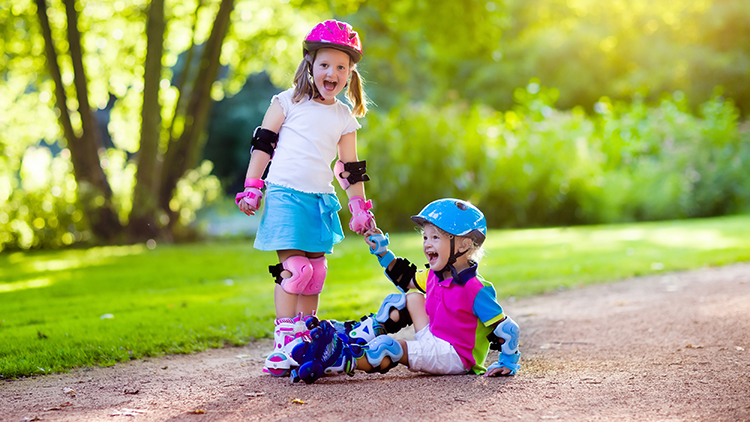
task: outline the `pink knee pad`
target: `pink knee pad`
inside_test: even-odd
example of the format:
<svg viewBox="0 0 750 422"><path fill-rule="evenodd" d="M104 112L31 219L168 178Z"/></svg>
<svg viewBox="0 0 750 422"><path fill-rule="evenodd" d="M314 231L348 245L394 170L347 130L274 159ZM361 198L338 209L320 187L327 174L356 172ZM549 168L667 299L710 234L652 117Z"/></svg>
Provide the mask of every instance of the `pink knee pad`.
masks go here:
<svg viewBox="0 0 750 422"><path fill-rule="evenodd" d="M301 294L308 285L313 274L313 267L309 259L304 256L291 256L284 261L282 265L284 269L292 273L292 276L284 279L279 283L284 291L290 294Z"/></svg>
<svg viewBox="0 0 750 422"><path fill-rule="evenodd" d="M302 293L304 295L313 295L321 293L325 280L327 272L327 260L325 256L318 257L309 260L313 270L312 276L307 286Z"/></svg>

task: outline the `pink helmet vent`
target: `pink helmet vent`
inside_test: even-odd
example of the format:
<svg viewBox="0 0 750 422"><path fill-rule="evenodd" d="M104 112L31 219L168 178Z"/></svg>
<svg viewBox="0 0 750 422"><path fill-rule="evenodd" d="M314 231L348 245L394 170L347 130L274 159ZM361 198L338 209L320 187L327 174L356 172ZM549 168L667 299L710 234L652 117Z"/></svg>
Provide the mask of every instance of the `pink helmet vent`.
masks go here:
<svg viewBox="0 0 750 422"><path fill-rule="evenodd" d="M306 55L311 52L321 48L336 48L349 54L355 63L360 62L362 55L362 46L358 35L348 23L331 20L327 20L316 25L307 35L303 44L303 53Z"/></svg>

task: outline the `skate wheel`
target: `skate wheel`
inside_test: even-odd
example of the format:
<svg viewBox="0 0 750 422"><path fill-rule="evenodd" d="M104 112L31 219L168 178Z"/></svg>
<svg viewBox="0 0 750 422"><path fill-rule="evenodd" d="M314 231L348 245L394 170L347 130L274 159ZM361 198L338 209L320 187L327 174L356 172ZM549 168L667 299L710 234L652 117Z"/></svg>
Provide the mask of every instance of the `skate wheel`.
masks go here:
<svg viewBox="0 0 750 422"><path fill-rule="evenodd" d="M291 367L288 357L282 353L272 353L266 360L264 370L274 376L279 377L289 375L290 365Z"/></svg>
<svg viewBox="0 0 750 422"><path fill-rule="evenodd" d="M283 377L288 375L289 371L290 370L286 369L281 369L267 368L264 370L267 370L269 374L270 374L275 377Z"/></svg>
<svg viewBox="0 0 750 422"><path fill-rule="evenodd" d="M318 327L310 331L310 336L312 340L320 340L323 336L322 327Z"/></svg>

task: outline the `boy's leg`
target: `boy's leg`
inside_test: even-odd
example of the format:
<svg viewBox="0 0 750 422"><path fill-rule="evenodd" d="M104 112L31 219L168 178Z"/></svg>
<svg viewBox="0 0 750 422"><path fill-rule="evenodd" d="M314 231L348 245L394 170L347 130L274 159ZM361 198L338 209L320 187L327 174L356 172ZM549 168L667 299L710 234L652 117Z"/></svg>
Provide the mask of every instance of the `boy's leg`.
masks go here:
<svg viewBox="0 0 750 422"><path fill-rule="evenodd" d="M358 369L369 373L376 372L380 372L384 373L386 372L396 365L392 364L392 360L390 356L383 357L378 367L383 368L388 368L384 371L380 371L380 369L373 366L370 362L369 356L366 352L362 357L356 359L356 369ZM397 362L408 366L408 349L405 340L396 340L401 348L403 354Z"/></svg>
<svg viewBox="0 0 750 422"><path fill-rule="evenodd" d="M425 298L424 294L417 292L411 292L406 295L406 307L412 321L415 332L419 331L428 325L429 319L425 309Z"/></svg>

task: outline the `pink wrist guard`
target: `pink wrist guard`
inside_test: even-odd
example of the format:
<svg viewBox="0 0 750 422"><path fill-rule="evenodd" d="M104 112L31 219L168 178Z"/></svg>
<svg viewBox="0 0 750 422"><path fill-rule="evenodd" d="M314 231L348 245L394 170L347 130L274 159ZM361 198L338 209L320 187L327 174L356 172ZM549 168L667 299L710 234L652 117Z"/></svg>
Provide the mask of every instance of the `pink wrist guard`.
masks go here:
<svg viewBox="0 0 750 422"><path fill-rule="evenodd" d="M357 232L366 229L374 228L374 215L369 211L372 207L371 201L365 201L362 197L356 196L351 198L348 205L352 216L350 223L350 230Z"/></svg>
<svg viewBox="0 0 750 422"><path fill-rule="evenodd" d="M244 183L244 187L247 188L251 187L259 189L262 189L264 186L264 182L262 179L252 178L247 178Z"/></svg>

